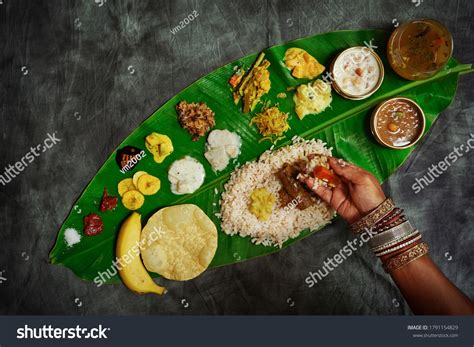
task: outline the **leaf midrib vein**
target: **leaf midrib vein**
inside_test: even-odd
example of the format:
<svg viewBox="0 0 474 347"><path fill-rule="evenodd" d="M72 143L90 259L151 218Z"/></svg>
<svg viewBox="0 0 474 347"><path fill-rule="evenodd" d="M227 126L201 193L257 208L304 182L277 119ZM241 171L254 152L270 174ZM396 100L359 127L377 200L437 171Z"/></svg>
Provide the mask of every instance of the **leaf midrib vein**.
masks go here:
<svg viewBox="0 0 474 347"><path fill-rule="evenodd" d="M419 86L424 84L433 82L437 80L448 76L454 73L463 74L473 71L470 64L460 64L452 68L441 72L429 79L411 82L400 87L390 92L372 99L358 106L340 114L321 124L299 135L300 137L305 138L309 137L343 120L349 119L363 111L368 110L381 100L401 93L405 91ZM174 201L174 204L178 204L203 193L218 186L229 178L231 173L228 172L207 183L193 194L184 196ZM93 246L92 249L99 247L104 244L109 242L117 236L112 234L110 237L105 238ZM68 256L68 260L72 259L84 253L89 252L92 248L88 248ZM288 140L281 143L274 148L276 149L281 148L290 144L292 140ZM255 158L251 160L257 160Z"/></svg>

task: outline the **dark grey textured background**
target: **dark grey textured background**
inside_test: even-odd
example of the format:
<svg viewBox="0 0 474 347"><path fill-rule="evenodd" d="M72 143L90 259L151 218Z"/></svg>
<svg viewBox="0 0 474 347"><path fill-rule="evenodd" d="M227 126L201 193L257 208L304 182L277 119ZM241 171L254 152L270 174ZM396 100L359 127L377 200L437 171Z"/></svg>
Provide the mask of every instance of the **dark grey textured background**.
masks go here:
<svg viewBox="0 0 474 347"><path fill-rule="evenodd" d="M303 281L307 273L321 267L325 258L336 253L351 236L341 221L279 253L231 266L209 270L195 280L184 283L165 283L170 290L166 297L134 295L121 285L100 287L81 281L68 269L48 264L48 255L60 226L81 191L114 148L149 115L169 98L199 77L226 63L269 46L301 37L341 29L378 28L391 30L397 22L419 17L432 17L445 23L453 33L456 58L465 63L474 63L474 40L471 24L474 3L470 1L424 1L418 6L410 0L384 1L243 1L106 1L101 7L99 0L69 1L0 0L0 62L1 168L20 159L33 146L43 141L47 133L55 132L62 141L40 157L9 185L0 187L0 267L8 281L0 283L0 314L393 314L410 314L409 309L397 289L367 249L362 249L310 290ZM473 129L474 97L474 74L461 76L458 93L452 105L444 112L409 160L384 186L387 193L406 209L431 246L432 256L449 278L473 299L474 295L473 248L473 154L466 154L428 188L416 196L410 188L416 177L421 177L431 165L439 162L456 146L466 142ZM174 35L169 31L195 9L199 14L195 21Z"/></svg>

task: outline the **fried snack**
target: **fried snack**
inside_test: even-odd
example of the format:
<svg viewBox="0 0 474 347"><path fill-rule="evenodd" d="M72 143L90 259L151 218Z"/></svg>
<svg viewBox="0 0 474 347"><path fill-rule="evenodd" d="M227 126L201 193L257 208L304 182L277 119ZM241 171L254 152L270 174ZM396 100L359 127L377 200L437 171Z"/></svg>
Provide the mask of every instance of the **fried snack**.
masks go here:
<svg viewBox="0 0 474 347"><path fill-rule="evenodd" d="M137 171L133 176L132 181L133 179L133 183L135 187L138 187L138 179L143 175L147 174L147 172L143 171Z"/></svg>
<svg viewBox="0 0 474 347"><path fill-rule="evenodd" d="M127 192L131 190L136 190L136 188L134 184L133 183L133 179L131 178L126 178L119 182L118 187L118 192L121 197Z"/></svg>
<svg viewBox="0 0 474 347"><path fill-rule="evenodd" d="M205 213L197 206L190 204L186 204L163 208L154 214L148 221L142 232L141 244L145 245L142 255L143 261L148 271L155 272L168 279L182 281L193 279L199 275L207 269L215 254L217 247L217 228Z"/></svg>
<svg viewBox="0 0 474 347"><path fill-rule="evenodd" d="M160 181L157 177L147 174L143 174L138 178L137 185L138 190L144 195L152 195L156 193L160 190L161 186L161 182Z"/></svg>
<svg viewBox="0 0 474 347"><path fill-rule="evenodd" d="M122 199L122 204L128 209L133 211L139 209L144 203L144 197L139 191L135 190L131 190L123 194Z"/></svg>

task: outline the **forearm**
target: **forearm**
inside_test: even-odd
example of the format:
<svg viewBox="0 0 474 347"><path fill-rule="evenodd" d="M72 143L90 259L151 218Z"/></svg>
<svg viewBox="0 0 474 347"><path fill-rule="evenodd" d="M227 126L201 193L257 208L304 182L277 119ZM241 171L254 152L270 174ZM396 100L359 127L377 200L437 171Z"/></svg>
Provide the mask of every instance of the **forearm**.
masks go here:
<svg viewBox="0 0 474 347"><path fill-rule="evenodd" d="M428 255L429 247L422 239L421 233L409 222L401 209L394 206L390 199L387 199L374 210L355 223L351 224L352 231L360 232L361 228L369 228L375 234L368 243L371 249L380 259L384 265L384 269L390 274L415 314L433 314L474 315L474 303L465 295L441 272Z"/></svg>
<svg viewBox="0 0 474 347"><path fill-rule="evenodd" d="M364 232L370 232L371 237L368 243L371 250L382 261L384 268L391 276L415 314L464 315L474 315L474 303L453 284L449 280L439 269L428 255L429 247L423 240L420 232L410 222L403 209L396 207L391 199L387 199L375 177L367 171L343 161L332 158L328 161L331 168L340 179L338 184L332 189L318 185L309 184L310 188L327 203L331 205L350 225L350 230L356 234Z"/></svg>
<svg viewBox="0 0 474 347"><path fill-rule="evenodd" d="M426 255L413 261L402 267L391 272L391 276L415 314L452 315L474 315L474 303L454 285L449 280L439 269L429 256L430 255Z"/></svg>

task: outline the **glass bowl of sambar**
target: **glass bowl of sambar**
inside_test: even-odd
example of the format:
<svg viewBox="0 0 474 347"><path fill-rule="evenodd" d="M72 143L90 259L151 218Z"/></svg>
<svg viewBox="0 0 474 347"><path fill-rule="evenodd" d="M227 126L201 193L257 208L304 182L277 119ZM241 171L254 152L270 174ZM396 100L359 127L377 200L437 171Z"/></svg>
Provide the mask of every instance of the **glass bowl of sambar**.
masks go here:
<svg viewBox="0 0 474 347"><path fill-rule="evenodd" d="M452 37L448 29L441 23L432 19L416 19L402 24L398 28L394 30L389 39L387 46L387 54L389 62L393 70L400 76L409 80L423 80L431 77L443 68L452 56L453 48L453 42Z"/></svg>

